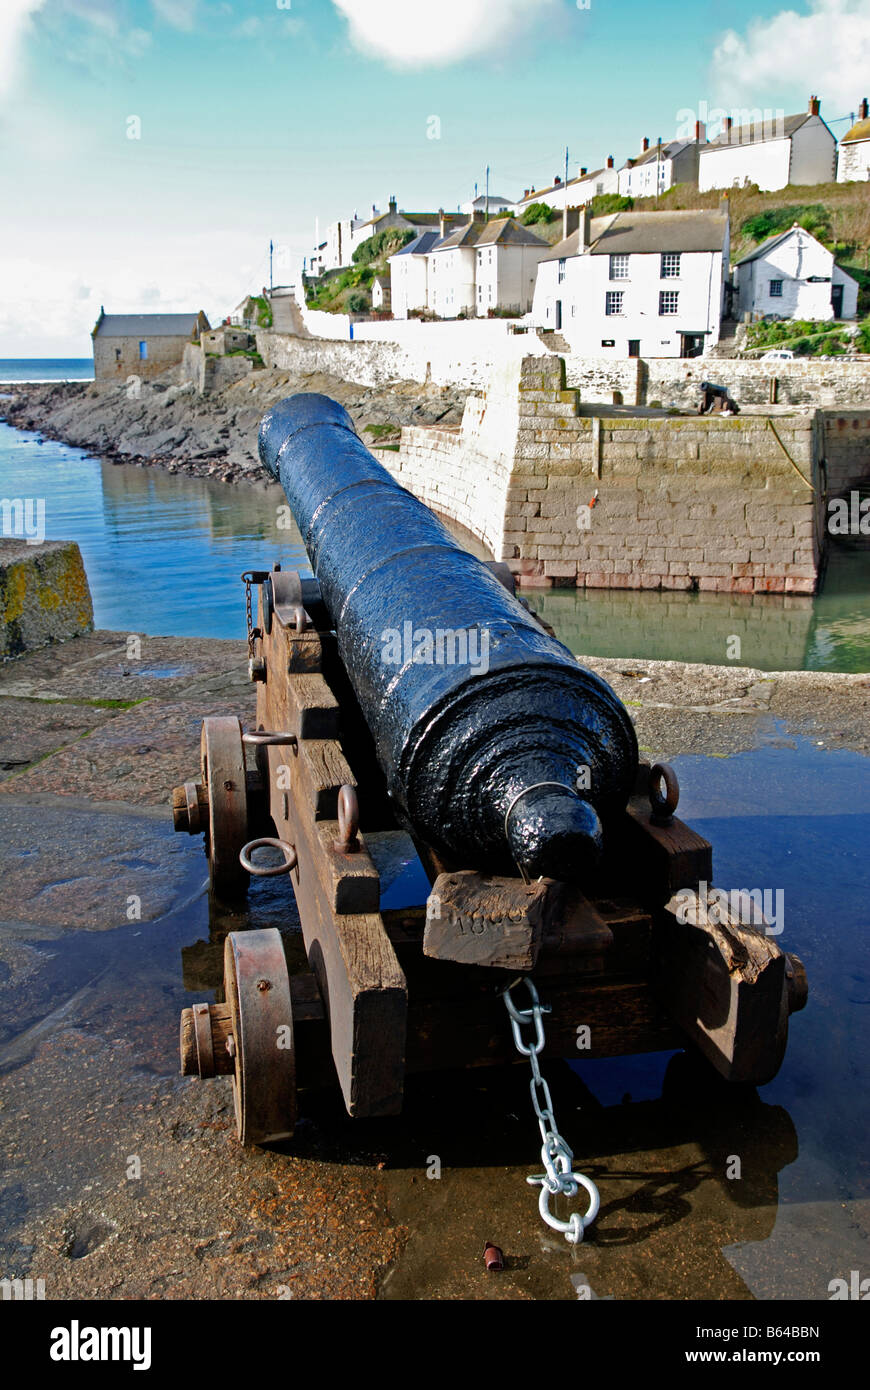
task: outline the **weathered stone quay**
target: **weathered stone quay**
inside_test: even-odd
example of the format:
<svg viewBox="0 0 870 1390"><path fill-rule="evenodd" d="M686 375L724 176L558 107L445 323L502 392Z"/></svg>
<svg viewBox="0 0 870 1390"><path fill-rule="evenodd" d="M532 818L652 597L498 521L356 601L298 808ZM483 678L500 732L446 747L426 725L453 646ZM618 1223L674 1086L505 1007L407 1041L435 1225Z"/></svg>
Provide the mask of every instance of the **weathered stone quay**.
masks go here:
<svg viewBox="0 0 870 1390"><path fill-rule="evenodd" d="M469 396L460 428L406 426L398 455L382 456L399 481L432 506L480 536L526 587L565 586L716 591L742 593L813 594L824 563L826 502L870 477L870 410L755 406L736 417L669 414L648 409L581 405L579 390L566 387L565 361L554 357L526 357L516 377L504 372L485 393Z"/></svg>

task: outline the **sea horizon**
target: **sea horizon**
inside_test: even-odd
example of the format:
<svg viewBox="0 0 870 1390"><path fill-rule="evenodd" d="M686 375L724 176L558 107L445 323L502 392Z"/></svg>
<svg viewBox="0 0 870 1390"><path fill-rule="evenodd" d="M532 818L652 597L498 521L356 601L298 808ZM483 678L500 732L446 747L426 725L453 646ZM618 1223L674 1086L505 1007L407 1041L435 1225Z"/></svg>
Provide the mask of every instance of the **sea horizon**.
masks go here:
<svg viewBox="0 0 870 1390"><path fill-rule="evenodd" d="M39 357L28 358L12 357L14 358L0 358L0 385L50 382L55 381L86 381L94 379L93 359L89 357L83 358Z"/></svg>

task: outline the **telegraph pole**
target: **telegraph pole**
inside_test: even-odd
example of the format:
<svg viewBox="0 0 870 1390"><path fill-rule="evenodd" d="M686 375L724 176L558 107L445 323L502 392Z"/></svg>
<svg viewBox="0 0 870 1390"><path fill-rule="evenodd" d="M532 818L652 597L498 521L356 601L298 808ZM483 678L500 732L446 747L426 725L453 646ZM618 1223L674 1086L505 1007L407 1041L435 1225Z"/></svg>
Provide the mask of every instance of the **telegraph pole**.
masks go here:
<svg viewBox="0 0 870 1390"><path fill-rule="evenodd" d="M269 278L270 296L271 296L273 288L273 242L270 237L269 250L269 260L270 274Z"/></svg>
<svg viewBox="0 0 870 1390"><path fill-rule="evenodd" d="M490 166L487 164L485 174L486 175L485 182L485 222L488 222L489 185Z"/></svg>
<svg viewBox="0 0 870 1390"><path fill-rule="evenodd" d="M569 151L566 144L565 153L565 172L564 195L563 224L563 239L568 237L568 196L567 191L568 181Z"/></svg>

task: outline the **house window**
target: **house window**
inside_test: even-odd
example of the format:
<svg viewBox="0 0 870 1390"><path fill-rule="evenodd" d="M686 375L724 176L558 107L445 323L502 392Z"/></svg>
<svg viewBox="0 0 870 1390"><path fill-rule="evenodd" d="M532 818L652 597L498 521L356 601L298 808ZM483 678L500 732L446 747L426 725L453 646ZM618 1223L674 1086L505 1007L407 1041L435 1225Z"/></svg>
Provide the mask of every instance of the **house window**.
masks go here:
<svg viewBox="0 0 870 1390"><path fill-rule="evenodd" d="M674 315L678 313L678 307L679 293L675 291L664 291L659 293L659 315Z"/></svg>
<svg viewBox="0 0 870 1390"><path fill-rule="evenodd" d="M139 360L147 360L148 356L148 352L147 341L143 340L139 342L138 349Z"/></svg>
<svg viewBox="0 0 870 1390"><path fill-rule="evenodd" d="M624 292L620 291L606 292L606 297L605 312L607 316L621 315L623 311L623 304Z"/></svg>
<svg viewBox="0 0 870 1390"><path fill-rule="evenodd" d="M566 259L559 259L558 264L558 283L564 282L566 275Z"/></svg>
<svg viewBox="0 0 870 1390"><path fill-rule="evenodd" d="M680 274L680 265L681 257L680 253L663 253L661 256L661 278L677 278Z"/></svg>
<svg viewBox="0 0 870 1390"><path fill-rule="evenodd" d="M782 297L783 293L783 281L780 279L769 281L769 289L770 297Z"/></svg>
<svg viewBox="0 0 870 1390"><path fill-rule="evenodd" d="M610 271L609 278L612 280L627 279L629 274L629 258L627 254L610 255Z"/></svg>
<svg viewBox="0 0 870 1390"><path fill-rule="evenodd" d="M603 194L604 190L604 186L603 182L596 182L596 195L599 196Z"/></svg>

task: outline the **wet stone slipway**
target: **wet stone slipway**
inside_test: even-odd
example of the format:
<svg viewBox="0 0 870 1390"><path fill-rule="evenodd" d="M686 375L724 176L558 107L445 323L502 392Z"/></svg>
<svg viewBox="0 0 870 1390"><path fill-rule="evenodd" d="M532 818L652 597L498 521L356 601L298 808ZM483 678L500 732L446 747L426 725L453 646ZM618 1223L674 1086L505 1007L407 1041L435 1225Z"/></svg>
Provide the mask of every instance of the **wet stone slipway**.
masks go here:
<svg viewBox="0 0 870 1390"><path fill-rule="evenodd" d="M301 959L293 895L282 879L253 885L247 911L235 917L209 903L201 841L172 833L168 789L198 772L199 721L207 714L254 713L243 643L146 637L133 657L126 634L100 632L0 665L0 1277L43 1279L46 1298L827 1298L829 1281L857 1269L868 1275L866 1020L870 1000L864 907L868 891L867 739L870 678L614 660L590 660L627 704L645 752L674 760L684 787L680 813L713 841L718 885L782 888L786 906L783 945L803 956L810 979L810 1004L793 1022L781 1075L759 1091L726 1088L683 1053L553 1065L548 1070L559 1126L602 1193L601 1216L585 1244L573 1249L541 1225L526 1175L540 1168L525 1069L478 1070L408 1082L405 1113L393 1121L350 1122L335 1089L305 1096L292 1145L243 1151L235 1140L230 1083L178 1076L178 1014L186 1004L214 998L225 931L247 925L281 927L293 961ZM486 1240L504 1248L506 1270L487 1275L481 1255Z"/></svg>

